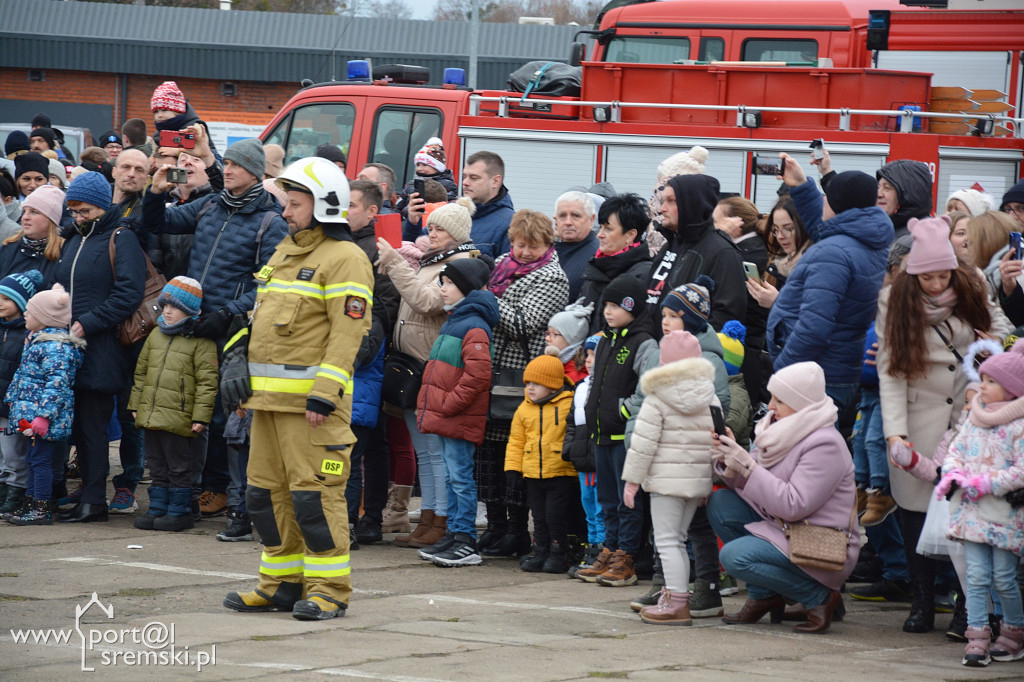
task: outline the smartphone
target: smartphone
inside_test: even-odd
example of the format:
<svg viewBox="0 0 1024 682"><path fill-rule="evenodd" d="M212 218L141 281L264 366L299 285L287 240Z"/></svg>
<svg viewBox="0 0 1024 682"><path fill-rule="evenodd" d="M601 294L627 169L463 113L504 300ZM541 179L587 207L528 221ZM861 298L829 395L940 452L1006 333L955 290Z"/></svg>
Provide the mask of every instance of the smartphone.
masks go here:
<svg viewBox="0 0 1024 682"><path fill-rule="evenodd" d="M418 194L421 199L425 199L424 195L425 189L424 190L425 182L423 179L417 178L413 180L413 191Z"/></svg>
<svg viewBox="0 0 1024 682"><path fill-rule="evenodd" d="M758 175L777 176L782 175L781 159L768 157L754 157L754 167L753 174Z"/></svg>
<svg viewBox="0 0 1024 682"><path fill-rule="evenodd" d="M1010 247L1014 254L1013 259L1018 260L1024 260L1024 249L1022 249L1021 236L1021 232L1009 232L1009 241Z"/></svg>
<svg viewBox="0 0 1024 682"><path fill-rule="evenodd" d="M195 149L195 137L192 133L181 131L160 131L158 147L172 147L186 149Z"/></svg>
<svg viewBox="0 0 1024 682"><path fill-rule="evenodd" d="M168 168L166 174L167 182L177 184L184 184L188 182L188 173L186 169L180 168Z"/></svg>
<svg viewBox="0 0 1024 682"><path fill-rule="evenodd" d="M811 150L811 158L815 160L824 158L824 154L825 148L823 138L819 138L812 141L809 146Z"/></svg>
<svg viewBox="0 0 1024 682"><path fill-rule="evenodd" d="M743 267L747 278L757 280L755 281L760 281L761 278L757 265L749 262L743 262Z"/></svg>
<svg viewBox="0 0 1024 682"><path fill-rule="evenodd" d="M713 421L713 427L715 432L720 436L727 436L725 421L722 410L720 406L713 405L709 407Z"/></svg>
<svg viewBox="0 0 1024 682"><path fill-rule="evenodd" d="M375 227L375 233L377 237L384 238L392 247L397 249L402 246L402 224L401 215L397 213L380 215L376 218Z"/></svg>

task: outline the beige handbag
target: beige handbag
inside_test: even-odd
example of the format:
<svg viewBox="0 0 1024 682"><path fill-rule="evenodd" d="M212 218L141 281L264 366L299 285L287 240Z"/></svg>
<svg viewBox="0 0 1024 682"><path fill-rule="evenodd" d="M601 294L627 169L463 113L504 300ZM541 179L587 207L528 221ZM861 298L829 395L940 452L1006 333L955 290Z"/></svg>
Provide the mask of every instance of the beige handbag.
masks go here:
<svg viewBox="0 0 1024 682"><path fill-rule="evenodd" d="M805 521L791 525L782 523L789 545L789 558L795 564L802 567L833 571L840 571L845 567L849 543L856 518L856 506L854 506L849 529L843 529L812 525Z"/></svg>

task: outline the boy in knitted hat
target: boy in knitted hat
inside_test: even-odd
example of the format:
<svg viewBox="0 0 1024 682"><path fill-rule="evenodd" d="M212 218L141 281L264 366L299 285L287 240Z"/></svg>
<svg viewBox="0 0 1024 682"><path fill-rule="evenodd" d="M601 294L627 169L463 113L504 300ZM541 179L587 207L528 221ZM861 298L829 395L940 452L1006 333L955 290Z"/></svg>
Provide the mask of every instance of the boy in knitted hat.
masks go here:
<svg viewBox="0 0 1024 682"><path fill-rule="evenodd" d="M528 363L523 374L525 399L514 414L505 456L504 468L509 489L523 489L534 520L534 538L532 552L520 560L521 569L528 572L563 573L570 567L567 552L568 521L575 492L575 469L561 457L566 430L566 421L573 399L573 391L558 357L546 354L535 358Z"/></svg>
<svg viewBox="0 0 1024 682"><path fill-rule="evenodd" d="M568 305L565 309L551 317L545 337L547 345L545 353L549 355L556 355L563 363L565 374L576 385L589 374L583 367L585 358L583 344L587 338L590 318L594 308L594 303L584 305L585 299L580 297L575 303Z"/></svg>
<svg viewBox="0 0 1024 682"><path fill-rule="evenodd" d="M27 304L43 281L42 274L35 269L24 273L14 273L0 280L0 396L5 394L20 364L25 342L25 327L24 314ZM10 512L21 505L27 486L28 467L25 458L25 450L28 442L17 429L5 428L0 436L0 513ZM0 417L9 417L9 404L0 400Z"/></svg>
<svg viewBox="0 0 1024 682"><path fill-rule="evenodd" d="M597 495L596 459L593 444L590 438L586 410L592 379L597 347L602 338L598 333L587 338L583 343L585 377L576 386L572 407L566 416L566 429L562 452L562 460L571 463L578 473L581 499L587 523L587 541L581 561L568 569L568 575L575 578L578 571L592 566L602 552L605 539L604 514Z"/></svg>
<svg viewBox="0 0 1024 682"><path fill-rule="evenodd" d="M499 322L499 308L495 295L485 289L491 270L480 258L453 259L440 271L439 282L448 320L442 325L423 372L423 380L417 401L417 425L421 432L435 434L440 437L445 468L448 506L447 533L439 542L419 550L419 557L444 567L478 565L481 561L476 542L477 493L473 475L475 447L483 442L488 408L488 394L491 378L491 330Z"/></svg>
<svg viewBox="0 0 1024 682"><path fill-rule="evenodd" d="M712 299L716 286L714 280L705 275L699 275L695 282L682 285L669 292L662 301L662 333L666 334L675 330L685 330L694 335L700 343L703 357L711 363L715 370L714 381L716 392L724 412L728 414L731 400L728 375L723 359L724 351L715 331L708 321L712 306Z"/></svg>
<svg viewBox="0 0 1024 682"><path fill-rule="evenodd" d="M157 319L159 328L149 335L140 353L128 406L137 428L145 429L145 447L152 478L149 490L149 508L146 514L135 519L134 526L139 529L179 531L194 527L191 505L192 491L192 438L203 431L211 420L218 384L217 350L214 341L189 334L199 316L203 297L202 287L196 280L179 275L166 284L158 300L163 314Z"/></svg>
<svg viewBox="0 0 1024 682"><path fill-rule="evenodd" d="M623 502L622 468L626 458L625 437L627 421L638 412L642 399L638 389L639 379L650 358L657 356L658 344L647 330L646 285L634 277L625 273L612 280L606 287L602 298L603 316L608 329L606 337L598 344L593 371L593 379L586 406L586 414L595 418L589 425L590 439L594 443L597 473L598 499L604 512L606 545L592 567L577 571L575 578L608 586L628 586L638 582L633 562L641 543L643 512L641 503L630 509Z"/></svg>
<svg viewBox="0 0 1024 682"><path fill-rule="evenodd" d="M723 350L723 359L728 378L728 384L730 396L729 407L725 418L726 424L732 431L737 442L743 447L748 447L753 424L752 419L752 404L741 369L745 354L744 346L747 329L743 324L736 320L729 320L723 326L722 331L717 336Z"/></svg>
<svg viewBox="0 0 1024 682"><path fill-rule="evenodd" d="M25 311L25 327L29 332L20 364L3 400L10 405L9 426L17 429L30 440L26 453L28 472L26 496L20 511L12 511L3 518L16 525L50 525L55 507L52 500L53 474L51 462L55 443L68 439L71 434L74 404L73 388L77 371L83 360L85 341L67 331L71 321L70 296L59 283L51 289L37 293L28 300Z"/></svg>

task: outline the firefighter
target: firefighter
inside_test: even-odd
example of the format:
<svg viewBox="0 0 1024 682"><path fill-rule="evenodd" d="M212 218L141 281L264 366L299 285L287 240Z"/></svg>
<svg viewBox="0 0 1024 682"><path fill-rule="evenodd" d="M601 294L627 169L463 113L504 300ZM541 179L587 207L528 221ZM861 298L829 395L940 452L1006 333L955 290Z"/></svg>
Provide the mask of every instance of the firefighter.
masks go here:
<svg viewBox="0 0 1024 682"><path fill-rule="evenodd" d="M229 593L223 602L227 608L245 612L290 611L298 620L323 620L344 615L351 594L348 516L344 494L349 472L350 449L356 440L350 427L353 365L363 337L370 328L373 280L372 267L364 252L354 242L348 225L349 187L343 172L327 159L307 158L292 163L275 182L288 194L283 215L291 231L257 275L259 288L250 323L227 341L222 366L222 397L226 410L241 406L253 410L246 504L252 521L264 544L256 590Z"/></svg>

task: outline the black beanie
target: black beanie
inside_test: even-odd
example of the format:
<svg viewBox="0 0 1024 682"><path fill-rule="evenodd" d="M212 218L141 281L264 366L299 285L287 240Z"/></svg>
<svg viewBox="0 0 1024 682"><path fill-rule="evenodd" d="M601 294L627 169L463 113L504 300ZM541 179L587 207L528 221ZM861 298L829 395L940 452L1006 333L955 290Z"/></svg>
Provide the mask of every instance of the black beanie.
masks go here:
<svg viewBox="0 0 1024 682"><path fill-rule="evenodd" d="M34 116L31 122L31 126L33 129L40 128L52 128L50 117L44 113L39 113Z"/></svg>
<svg viewBox="0 0 1024 682"><path fill-rule="evenodd" d="M6 139L5 144L5 154L9 155L29 150L29 138L22 130L15 130L10 133Z"/></svg>
<svg viewBox="0 0 1024 682"><path fill-rule="evenodd" d="M47 127L41 127L30 132L30 137L42 137L47 143L50 149L54 149L56 137L53 130Z"/></svg>
<svg viewBox="0 0 1024 682"><path fill-rule="evenodd" d="M646 296L647 290L645 284L635 277L628 274L622 274L613 279L605 288L602 298L602 303L610 302L637 316L646 303Z"/></svg>
<svg viewBox="0 0 1024 682"><path fill-rule="evenodd" d="M438 280L440 284L441 277L448 277L452 282L464 295L468 295L471 291L482 289L488 283L491 273L490 267L482 260L475 258L464 258L451 261L441 270Z"/></svg>
<svg viewBox="0 0 1024 682"><path fill-rule="evenodd" d="M836 215L854 208L867 208L877 204L877 181L869 175L861 171L850 170L839 173L828 182L825 192L829 204Z"/></svg>
<svg viewBox="0 0 1024 682"><path fill-rule="evenodd" d="M34 152L27 152L16 157L14 160L16 172L15 177L16 179L26 172L37 171L49 181L49 160L41 154Z"/></svg>
<svg viewBox="0 0 1024 682"><path fill-rule="evenodd" d="M323 158L335 163L339 162L347 166L347 158L343 151L335 145L327 143L325 143L318 146L315 151L315 157Z"/></svg>

